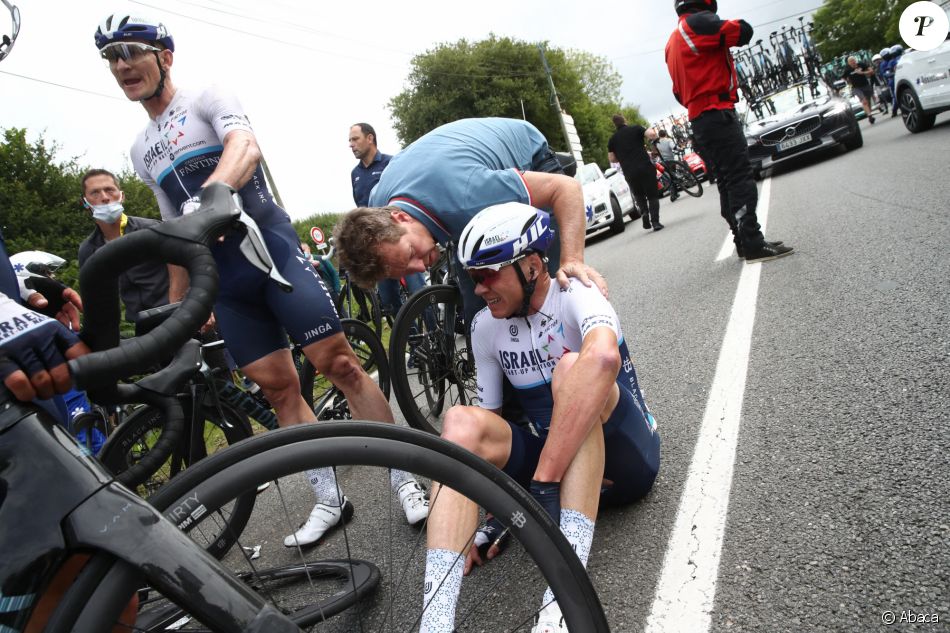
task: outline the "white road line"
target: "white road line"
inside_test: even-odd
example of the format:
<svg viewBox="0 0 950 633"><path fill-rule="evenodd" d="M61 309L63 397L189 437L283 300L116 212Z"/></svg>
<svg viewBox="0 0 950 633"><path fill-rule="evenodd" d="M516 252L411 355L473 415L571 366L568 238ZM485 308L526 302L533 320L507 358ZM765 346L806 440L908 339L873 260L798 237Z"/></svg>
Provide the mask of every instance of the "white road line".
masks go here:
<svg viewBox="0 0 950 633"><path fill-rule="evenodd" d="M743 266L698 438L646 628L647 633L702 633L708 631L714 604L719 565L727 515L756 308L761 263ZM760 222L764 230L770 194L769 180L765 180L760 197Z"/></svg>
<svg viewBox="0 0 950 633"><path fill-rule="evenodd" d="M769 177L763 181L762 188L759 195L759 204L757 208L757 215L763 235L765 232L769 207L770 189L771 178ZM724 242L714 262L722 261L733 256L735 252L732 233L728 232L725 237Z"/></svg>

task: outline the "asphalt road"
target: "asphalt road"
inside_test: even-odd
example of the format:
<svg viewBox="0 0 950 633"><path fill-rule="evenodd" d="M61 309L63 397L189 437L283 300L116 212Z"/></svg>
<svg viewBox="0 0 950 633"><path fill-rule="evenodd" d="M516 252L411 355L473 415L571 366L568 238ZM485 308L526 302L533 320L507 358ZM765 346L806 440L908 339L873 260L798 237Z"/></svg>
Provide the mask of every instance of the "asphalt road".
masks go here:
<svg viewBox="0 0 950 633"><path fill-rule="evenodd" d="M602 511L588 568L615 633L650 630L676 633L820 631L950 631L950 317L950 221L950 116L944 115L932 131L911 136L898 119L880 118L874 127L862 122L866 146L853 152L806 159L770 175L767 236L795 246L794 256L750 266L733 256L716 261L727 233L713 185L702 198L660 202L664 232L644 231L636 221L618 236L595 236L588 241L587 260L606 275L647 399L657 419L662 439L662 466L653 492L632 507ZM356 507L355 520L316 549L320 557L344 556L347 550L390 569L372 600L383 612L400 584L401 596L390 610L400 620L421 603L421 534L397 518L391 523L387 473L368 476L363 469L342 469L338 475ZM744 391L735 393L737 430L734 446L713 449L723 463L707 475L716 477L735 465L720 497L721 517L687 516L686 531L696 545L673 535L704 421L710 399L723 391L716 386L720 355L729 359L727 330L740 288L755 269L757 286L746 309L755 308L747 330ZM275 564L289 555L280 542L308 512L313 498L300 478L261 494L245 542L261 546L261 562ZM698 608L700 625L650 616L658 607L686 596L662 592L668 550L688 554L687 582L704 581L699 607L688 601L672 610L677 617ZM494 616L534 609L538 600L511 590L534 585L510 577L485 605ZM518 566L516 548L466 582L488 585ZM320 631L361 630L357 615L346 612ZM462 630L499 630L477 615ZM714 542L701 535L717 521L723 526ZM278 519L284 505L291 506L289 519Z"/></svg>
<svg viewBox="0 0 950 633"><path fill-rule="evenodd" d="M950 118L942 115L933 131L911 136L899 120L879 117L876 126L861 122L866 146L853 152L803 160L772 174L767 236L795 246L796 254L762 266L727 517L709 631L950 631L950 363L950 221ZM646 627L701 423L743 263L734 256L716 263L726 232L714 186L702 198L661 202L662 232L649 232L630 222L622 235L590 239L586 259L607 276L648 401L658 419L663 443L661 474L651 495L635 507L604 513L599 522L590 568L615 631L640 631Z"/></svg>

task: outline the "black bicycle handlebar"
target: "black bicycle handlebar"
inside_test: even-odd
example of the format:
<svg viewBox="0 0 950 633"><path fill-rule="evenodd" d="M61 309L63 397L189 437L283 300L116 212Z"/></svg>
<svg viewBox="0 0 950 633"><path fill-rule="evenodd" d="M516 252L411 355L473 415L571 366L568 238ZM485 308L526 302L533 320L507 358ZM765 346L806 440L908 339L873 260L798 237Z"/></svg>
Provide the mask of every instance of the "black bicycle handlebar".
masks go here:
<svg viewBox="0 0 950 633"><path fill-rule="evenodd" d="M116 477L120 483L133 487L144 481L165 462L178 443L184 428L184 411L175 394L177 390L197 368L200 360L199 344L190 338L207 321L217 295L218 283L217 269L208 245L230 227L242 213L233 200L231 188L217 182L202 189L200 209L191 215L130 234L107 244L90 258L80 271L80 284L86 307L82 337L94 352L70 361L69 368L78 389L86 389L91 400L101 403L139 402L159 407L166 419L161 435L146 456ZM188 269L190 287L178 309L148 334L119 343L118 280L120 273L144 261L157 261L178 265ZM144 372L168 356L171 350L179 350L174 359L166 368L132 384L117 384L120 379Z"/></svg>
<svg viewBox="0 0 950 633"><path fill-rule="evenodd" d="M116 401L118 380L143 372L186 342L208 319L217 294L218 274L208 244L227 230L241 213L232 200L232 190L224 184L215 183L202 189L200 210L190 215L133 233L107 244L91 257L80 272L80 286L86 309L82 337L94 352L70 361L69 368L77 387L89 391L92 400L103 402ZM119 344L119 274L144 261L157 261L186 267L190 278L190 287L177 312L151 332Z"/></svg>

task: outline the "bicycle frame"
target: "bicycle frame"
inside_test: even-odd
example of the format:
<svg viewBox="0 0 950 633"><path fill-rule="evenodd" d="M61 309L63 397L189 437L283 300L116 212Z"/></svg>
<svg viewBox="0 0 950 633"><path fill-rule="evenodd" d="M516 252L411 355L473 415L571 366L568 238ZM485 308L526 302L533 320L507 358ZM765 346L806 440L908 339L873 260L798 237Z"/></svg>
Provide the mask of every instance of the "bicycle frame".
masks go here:
<svg viewBox="0 0 950 633"><path fill-rule="evenodd" d="M132 566L147 571L148 582L168 596L183 601L201 617L229 618L234 630L255 630L255 620L268 611L262 599L225 571L217 562L145 501L112 481L112 477L95 460L85 455L80 445L44 412L29 405L8 401L0 409L0 463L6 465L0 473L0 482L8 493L0 503L0 523L18 528L4 531L0 545L7 554L0 561L0 583L7 595L3 598L22 607L4 614L14 629L24 628L36 599L71 552L91 549L107 552ZM183 518L198 508L181 507L177 510ZM229 604L229 612L224 615L218 605ZM296 631L292 624L279 630Z"/></svg>

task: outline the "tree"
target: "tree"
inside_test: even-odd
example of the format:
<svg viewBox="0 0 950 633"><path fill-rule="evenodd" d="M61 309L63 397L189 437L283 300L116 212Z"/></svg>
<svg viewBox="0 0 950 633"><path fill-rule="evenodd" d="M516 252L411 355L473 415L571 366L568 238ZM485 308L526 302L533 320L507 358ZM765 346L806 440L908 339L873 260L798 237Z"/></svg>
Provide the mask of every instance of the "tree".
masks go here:
<svg viewBox="0 0 950 633"><path fill-rule="evenodd" d="M564 152L568 149L537 44L493 36L478 42L461 40L453 44L444 44L413 58L408 88L389 102L394 120L394 127L401 142L407 144L440 125L463 118L493 116L526 119L540 129L553 149ZM584 149L584 159L607 167L606 143L612 130L610 116L620 110L620 76L606 60L583 51L565 51L542 44L562 108L572 116Z"/></svg>
<svg viewBox="0 0 950 633"><path fill-rule="evenodd" d="M0 150L0 171L4 176L0 181L0 219L9 254L33 249L48 252L64 258L69 263L59 272L59 278L68 285L76 286L78 279L77 255L79 245L94 228L88 211L82 205L81 175L87 170L74 159L58 162L54 159L59 146L50 144L42 136L32 143L27 142L25 129L4 129ZM137 216L159 218L156 200L150 189L129 170L116 174L125 195L125 207Z"/></svg>
<svg viewBox="0 0 950 633"><path fill-rule="evenodd" d="M814 39L823 58L827 60L860 50L868 50L877 51L893 42L894 36L889 34L889 28L893 23L895 32L900 13L912 0L827 0L823 6L816 11L813 17L814 27Z"/></svg>

